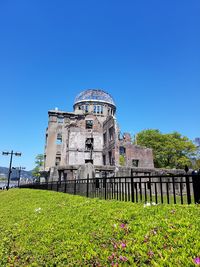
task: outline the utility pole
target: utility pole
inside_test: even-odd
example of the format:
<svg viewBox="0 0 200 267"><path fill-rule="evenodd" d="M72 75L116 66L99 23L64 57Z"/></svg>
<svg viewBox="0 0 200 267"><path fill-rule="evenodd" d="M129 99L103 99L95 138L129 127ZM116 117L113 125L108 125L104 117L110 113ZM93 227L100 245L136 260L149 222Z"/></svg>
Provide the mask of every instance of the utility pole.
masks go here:
<svg viewBox="0 0 200 267"><path fill-rule="evenodd" d="M18 171L18 189L19 187L21 175L21 171L27 169L24 167L19 166L21 167L12 167L12 169L14 169Z"/></svg>
<svg viewBox="0 0 200 267"><path fill-rule="evenodd" d="M27 169L25 167L21 167L21 165L18 169L19 173L18 182L18 189L19 187L21 175L21 171Z"/></svg>
<svg viewBox="0 0 200 267"><path fill-rule="evenodd" d="M9 190L10 180L11 175L12 171L12 163L13 155L17 156L21 156L21 153L19 152L13 152L13 149L11 152L7 152L3 151L2 154L3 155L10 155L10 161L8 174L8 178L7 185L6 189Z"/></svg>

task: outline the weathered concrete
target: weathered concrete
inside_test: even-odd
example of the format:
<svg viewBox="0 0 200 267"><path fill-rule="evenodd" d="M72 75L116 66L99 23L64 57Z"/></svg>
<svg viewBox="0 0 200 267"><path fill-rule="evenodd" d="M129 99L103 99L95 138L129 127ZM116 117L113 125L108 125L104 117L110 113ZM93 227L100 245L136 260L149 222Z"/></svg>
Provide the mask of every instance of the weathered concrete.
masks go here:
<svg viewBox="0 0 200 267"><path fill-rule="evenodd" d="M50 178L48 180L76 178L78 168L90 162L95 168L96 176L102 177L101 176L103 172L95 167L105 165L104 169L110 166L114 167L113 173L116 173L115 168L119 167L120 147L123 146L126 152L124 153L125 161L125 167L133 167L133 160L138 161L138 167L149 168L153 168L153 159L152 150L136 146L131 143L130 135L126 134L123 140L119 139L119 128L115 117L116 109L115 103L110 95L101 90L88 90L78 95L75 101L74 108L74 112L66 112L57 110L52 110L48 112L49 118L48 127L46 131L45 157L44 170L50 173ZM70 166L74 166L74 169L70 170Z"/></svg>

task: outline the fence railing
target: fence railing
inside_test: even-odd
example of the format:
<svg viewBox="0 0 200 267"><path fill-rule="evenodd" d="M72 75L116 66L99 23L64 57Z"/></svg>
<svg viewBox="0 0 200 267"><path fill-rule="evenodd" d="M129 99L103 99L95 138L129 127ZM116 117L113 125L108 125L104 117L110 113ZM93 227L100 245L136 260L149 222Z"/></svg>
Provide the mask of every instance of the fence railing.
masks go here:
<svg viewBox="0 0 200 267"><path fill-rule="evenodd" d="M37 183L22 185L19 188L28 188L50 190L89 197L107 199L115 199L121 201L142 202L146 203L149 202L153 203L183 204L200 203L200 175L190 175L172 176L166 175L168 176L147 176L119 177L89 178L85 179L71 180L53 182Z"/></svg>

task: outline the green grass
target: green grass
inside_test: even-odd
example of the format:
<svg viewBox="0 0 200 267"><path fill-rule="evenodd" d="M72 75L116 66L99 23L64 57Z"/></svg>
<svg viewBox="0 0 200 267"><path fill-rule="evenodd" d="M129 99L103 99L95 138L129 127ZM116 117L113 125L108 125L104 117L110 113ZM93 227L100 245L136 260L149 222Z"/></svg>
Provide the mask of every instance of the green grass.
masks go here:
<svg viewBox="0 0 200 267"><path fill-rule="evenodd" d="M113 199L117 200L117 197L119 201L131 201L131 194L130 196L125 194L117 195L116 193L115 195L107 193L107 199L109 200ZM143 193L141 197L139 193L138 194L137 198L135 193L134 198L134 202L140 203L150 202L150 194L148 194L146 195L147 201L145 201L145 196ZM174 204L174 197L171 193L169 196L169 204ZM188 203L186 194L183 194L182 199L183 204L187 204ZM182 204L181 201L181 197L180 195L176 195L176 204ZM165 194L163 194L163 204L167 204L168 202L167 195ZM161 204L161 196L159 193L157 196L157 203L160 204ZM96 195L100 198L105 200L105 196L103 191L102 194ZM152 194L152 202L155 202L156 204L156 198L155 194ZM194 203L195 203L194 197L195 196L191 195L191 202ZM91 197L94 197L94 195L91 195Z"/></svg>
<svg viewBox="0 0 200 267"><path fill-rule="evenodd" d="M25 189L14 189L1 192L0 197L0 266L77 266L185 266L195 266L193 259L200 256L200 205L162 205L146 207L141 204L135 204L128 202L107 201L96 199L91 199L54 192Z"/></svg>

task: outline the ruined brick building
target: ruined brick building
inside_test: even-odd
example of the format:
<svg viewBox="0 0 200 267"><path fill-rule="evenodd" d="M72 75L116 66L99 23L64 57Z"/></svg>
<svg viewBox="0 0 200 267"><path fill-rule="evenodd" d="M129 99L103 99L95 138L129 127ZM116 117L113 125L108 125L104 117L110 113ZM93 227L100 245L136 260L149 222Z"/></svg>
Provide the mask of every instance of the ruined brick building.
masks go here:
<svg viewBox="0 0 200 267"><path fill-rule="evenodd" d="M90 89L80 93L75 99L73 112L61 111L57 109L48 111L49 118L48 125L46 132L46 140L44 162L44 169L49 180L56 179L64 180L71 179L86 178L85 175L100 177L106 172L109 175L119 175L125 172L128 173L133 168L138 170L142 168L150 169L154 167L153 162L152 149L145 148L132 144L130 134L126 133L121 137L119 128L116 119L116 106L112 96L102 90Z"/></svg>

